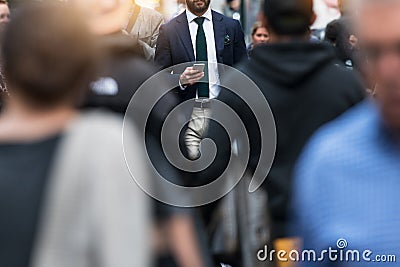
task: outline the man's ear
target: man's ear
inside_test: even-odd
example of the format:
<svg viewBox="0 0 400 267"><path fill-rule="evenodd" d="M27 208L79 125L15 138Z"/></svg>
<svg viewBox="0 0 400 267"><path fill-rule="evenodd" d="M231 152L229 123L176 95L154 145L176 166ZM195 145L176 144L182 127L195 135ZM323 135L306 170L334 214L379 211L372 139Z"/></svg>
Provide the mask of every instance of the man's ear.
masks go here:
<svg viewBox="0 0 400 267"><path fill-rule="evenodd" d="M310 25L313 25L315 22L317 18L317 16L315 12L313 12L310 23Z"/></svg>

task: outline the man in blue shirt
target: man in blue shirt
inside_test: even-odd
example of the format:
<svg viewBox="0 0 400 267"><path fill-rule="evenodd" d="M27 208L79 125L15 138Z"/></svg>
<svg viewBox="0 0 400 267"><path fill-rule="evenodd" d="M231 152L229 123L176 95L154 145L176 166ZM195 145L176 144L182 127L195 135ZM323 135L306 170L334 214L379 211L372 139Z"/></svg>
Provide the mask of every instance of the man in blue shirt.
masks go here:
<svg viewBox="0 0 400 267"><path fill-rule="evenodd" d="M366 102L360 105L329 125L320 130L308 145L299 162L296 173L293 200L293 216L292 231L303 238L303 249L315 251L316 257L301 257L301 250L299 260L303 262L303 266L399 266L395 261L400 261L400 183L400 27L400 1L392 0L362 0L357 7L358 13L355 19L361 49L377 82L377 101Z"/></svg>

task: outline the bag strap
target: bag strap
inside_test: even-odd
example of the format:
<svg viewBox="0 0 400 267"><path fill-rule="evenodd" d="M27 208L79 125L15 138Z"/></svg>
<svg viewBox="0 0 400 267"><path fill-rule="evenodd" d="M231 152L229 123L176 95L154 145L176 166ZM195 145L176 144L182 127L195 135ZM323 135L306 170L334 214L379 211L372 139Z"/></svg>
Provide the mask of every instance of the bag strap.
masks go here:
<svg viewBox="0 0 400 267"><path fill-rule="evenodd" d="M136 22L141 9L141 8L138 4L134 4L134 7L127 26L126 30L129 34L131 32Z"/></svg>

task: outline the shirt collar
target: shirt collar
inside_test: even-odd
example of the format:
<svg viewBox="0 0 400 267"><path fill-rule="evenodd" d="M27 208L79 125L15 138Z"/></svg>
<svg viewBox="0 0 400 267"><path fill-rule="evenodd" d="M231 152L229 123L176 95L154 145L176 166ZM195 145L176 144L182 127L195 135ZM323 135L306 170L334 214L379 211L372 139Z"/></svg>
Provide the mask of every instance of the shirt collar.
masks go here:
<svg viewBox="0 0 400 267"><path fill-rule="evenodd" d="M190 23L196 18L198 17L195 15L187 9L186 10L186 14L188 22ZM208 10L201 16L203 17L210 21L212 21L212 13L210 8L206 9Z"/></svg>

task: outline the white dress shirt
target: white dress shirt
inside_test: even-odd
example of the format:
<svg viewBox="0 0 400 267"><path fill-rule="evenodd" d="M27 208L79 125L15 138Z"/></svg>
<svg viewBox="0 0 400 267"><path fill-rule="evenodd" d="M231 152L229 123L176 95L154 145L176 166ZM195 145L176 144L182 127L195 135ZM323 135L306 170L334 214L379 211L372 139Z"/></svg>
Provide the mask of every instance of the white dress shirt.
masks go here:
<svg viewBox="0 0 400 267"><path fill-rule="evenodd" d="M217 98L220 92L220 88L219 85L220 81L219 77L218 68L217 54L216 50L214 33L212 15L211 9L210 8L201 16L205 18L203 25L203 28L205 33L207 45L208 68L209 80L209 95L211 99ZM186 8L186 14L188 22L192 43L195 56L196 58L196 40L198 25L194 20L197 16L192 13Z"/></svg>

